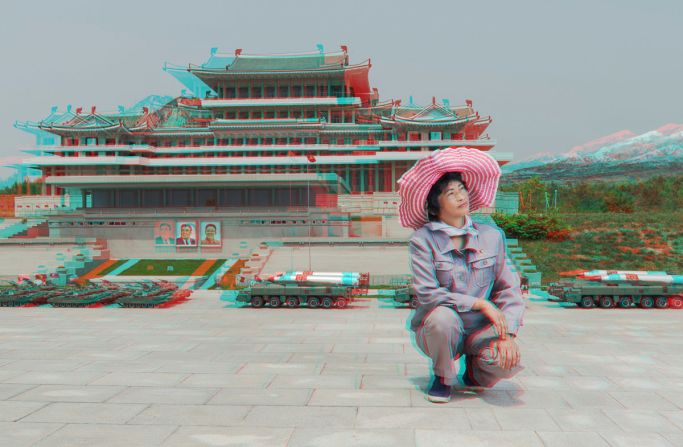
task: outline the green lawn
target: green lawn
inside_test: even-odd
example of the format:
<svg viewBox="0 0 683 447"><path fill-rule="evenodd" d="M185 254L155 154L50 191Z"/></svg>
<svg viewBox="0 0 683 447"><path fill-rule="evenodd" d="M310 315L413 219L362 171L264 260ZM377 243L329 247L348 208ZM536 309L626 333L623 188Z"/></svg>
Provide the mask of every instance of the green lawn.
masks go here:
<svg viewBox="0 0 683 447"><path fill-rule="evenodd" d="M105 276L121 266L127 260L119 260L114 263L100 272L97 276Z"/></svg>
<svg viewBox="0 0 683 447"><path fill-rule="evenodd" d="M572 238L562 242L519 240L521 247L543 275L543 284L560 279L559 272L579 269L661 270L674 274L683 274L683 212L676 213L644 213L622 214L603 213L589 214L562 214L559 219L573 227Z"/></svg>

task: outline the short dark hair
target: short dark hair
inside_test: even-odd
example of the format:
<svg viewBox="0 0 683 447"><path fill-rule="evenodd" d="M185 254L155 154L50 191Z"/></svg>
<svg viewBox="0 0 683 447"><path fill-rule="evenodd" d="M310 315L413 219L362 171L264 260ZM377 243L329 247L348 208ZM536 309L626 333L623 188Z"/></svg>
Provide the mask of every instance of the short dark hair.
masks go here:
<svg viewBox="0 0 683 447"><path fill-rule="evenodd" d="M467 186L463 180L460 172L450 172L443 174L431 188L427 197L427 212L429 221L437 221L440 210L438 199L439 196L444 190L450 182L455 181L461 182L467 191Z"/></svg>
<svg viewBox="0 0 683 447"><path fill-rule="evenodd" d="M163 223L159 224L159 226L160 231L163 227L169 228L167 229L171 229L171 225L167 223Z"/></svg>
<svg viewBox="0 0 683 447"><path fill-rule="evenodd" d="M191 231L193 228L194 227L190 224L181 224L181 231L185 228L189 228Z"/></svg>
<svg viewBox="0 0 683 447"><path fill-rule="evenodd" d="M205 227L205 231L209 228L214 228L212 229L217 230L217 228L215 224L207 224Z"/></svg>

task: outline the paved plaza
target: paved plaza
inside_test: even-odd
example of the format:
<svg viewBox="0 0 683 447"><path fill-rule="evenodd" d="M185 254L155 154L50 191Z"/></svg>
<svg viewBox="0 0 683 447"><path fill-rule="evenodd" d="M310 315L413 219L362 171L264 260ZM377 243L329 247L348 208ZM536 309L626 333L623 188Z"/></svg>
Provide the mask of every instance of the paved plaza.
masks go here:
<svg viewBox="0 0 683 447"><path fill-rule="evenodd" d="M219 300L217 292L197 292L188 303L169 309L124 309L0 308L0 446L9 446L341 446L660 446L683 445L683 312L670 310L579 310L530 298L520 339L525 369L519 376L479 394L455 389L452 402L444 405L430 404L423 396L430 377L427 362L413 347L405 323L410 311L383 300L365 299L344 310L241 308Z"/></svg>

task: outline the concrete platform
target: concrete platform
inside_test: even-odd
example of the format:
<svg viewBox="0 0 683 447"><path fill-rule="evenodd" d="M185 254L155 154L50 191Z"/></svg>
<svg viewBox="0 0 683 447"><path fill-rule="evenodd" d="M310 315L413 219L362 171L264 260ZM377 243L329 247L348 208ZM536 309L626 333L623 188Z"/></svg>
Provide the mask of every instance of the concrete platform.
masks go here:
<svg viewBox="0 0 683 447"><path fill-rule="evenodd" d="M410 311L381 300L363 300L345 310L242 308L220 301L217 292L199 291L187 303L168 309L117 309L1 308L0 313L0 446L40 446L430 446L668 446L683 445L683 340L680 336L682 312L670 310L583 310L530 300L520 338L525 372L481 394L455 389L451 403L437 406L423 399L430 373L426 360L414 349L405 326Z"/></svg>

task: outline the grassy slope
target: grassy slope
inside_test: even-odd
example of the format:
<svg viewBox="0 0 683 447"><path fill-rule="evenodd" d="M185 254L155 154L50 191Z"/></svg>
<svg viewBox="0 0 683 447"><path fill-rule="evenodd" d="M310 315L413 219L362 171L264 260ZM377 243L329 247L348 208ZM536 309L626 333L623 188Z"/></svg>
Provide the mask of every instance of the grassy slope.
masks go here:
<svg viewBox="0 0 683 447"><path fill-rule="evenodd" d="M571 225L574 231L570 240L560 242L544 241L520 241L522 248L543 275L543 284L559 279L559 272L580 269L662 270L672 274L683 274L683 212L675 213L644 213L622 214L607 213L595 214L566 214L561 216L561 220Z"/></svg>

